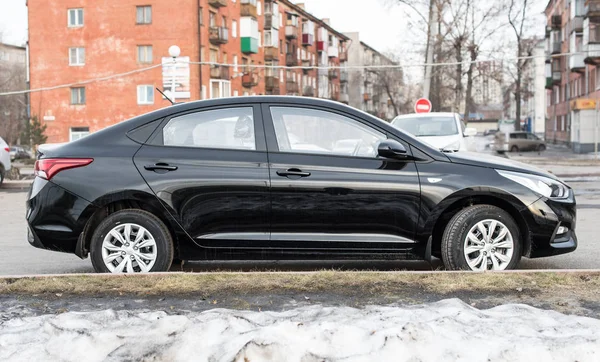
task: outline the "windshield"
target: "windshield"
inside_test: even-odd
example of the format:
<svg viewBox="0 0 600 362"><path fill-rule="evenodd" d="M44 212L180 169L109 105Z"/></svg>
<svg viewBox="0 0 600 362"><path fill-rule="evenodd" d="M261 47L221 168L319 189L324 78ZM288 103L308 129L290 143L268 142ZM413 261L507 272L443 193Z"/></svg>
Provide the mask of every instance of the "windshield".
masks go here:
<svg viewBox="0 0 600 362"><path fill-rule="evenodd" d="M435 136L449 136L458 134L458 130L455 119L452 117L447 117L433 116L431 117L409 117L397 118L391 123L396 127L404 131L412 134L418 137Z"/></svg>

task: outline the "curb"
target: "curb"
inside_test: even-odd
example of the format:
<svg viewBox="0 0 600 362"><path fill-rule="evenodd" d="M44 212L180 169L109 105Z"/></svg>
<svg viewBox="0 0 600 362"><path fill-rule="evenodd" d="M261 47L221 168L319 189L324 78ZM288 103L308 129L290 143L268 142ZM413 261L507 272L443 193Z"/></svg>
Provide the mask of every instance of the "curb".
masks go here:
<svg viewBox="0 0 600 362"><path fill-rule="evenodd" d="M33 180L13 181L7 180L0 186L0 190L26 190L30 188Z"/></svg>

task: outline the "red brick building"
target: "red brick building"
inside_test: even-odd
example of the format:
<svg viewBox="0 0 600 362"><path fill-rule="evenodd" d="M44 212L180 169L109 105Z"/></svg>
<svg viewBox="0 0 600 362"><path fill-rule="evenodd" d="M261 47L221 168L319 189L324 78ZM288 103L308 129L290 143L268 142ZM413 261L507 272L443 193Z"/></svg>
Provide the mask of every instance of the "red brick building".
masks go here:
<svg viewBox="0 0 600 362"><path fill-rule="evenodd" d="M87 0L28 0L30 89L67 84L71 86L31 94L31 112L46 123L48 142L64 142L76 139L118 122L169 105L153 88L170 88L170 75L163 75L162 61L169 57L168 48L174 44L181 48L180 60L184 66L182 78L177 81L178 101L184 101L231 96L271 94L286 94L316 96L347 102L347 96L340 93L347 78L338 70L255 68L250 66L340 66L347 61L347 37L305 11L302 4L295 5L286 0L125 0L106 2ZM82 84L76 83L128 72L141 70L125 76ZM193 64L199 62L228 64L232 66ZM142 70L155 65L151 70Z"/></svg>

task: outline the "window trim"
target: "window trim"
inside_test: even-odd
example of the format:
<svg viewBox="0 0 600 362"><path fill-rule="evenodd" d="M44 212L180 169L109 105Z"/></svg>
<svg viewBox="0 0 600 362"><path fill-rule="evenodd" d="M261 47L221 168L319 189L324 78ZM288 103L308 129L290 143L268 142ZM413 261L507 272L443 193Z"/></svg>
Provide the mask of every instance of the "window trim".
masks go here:
<svg viewBox="0 0 600 362"><path fill-rule="evenodd" d="M70 28L80 28L84 26L84 9L85 8L82 7L78 8L71 8L67 9L67 27ZM76 24L72 25L70 21L71 19L70 15L71 11L75 11L75 15L79 9L80 10L82 15L81 19L78 19L78 15L75 16L77 20L81 20L81 24Z"/></svg>
<svg viewBox="0 0 600 362"><path fill-rule="evenodd" d="M315 106L303 104L283 103L264 103L262 106L262 112L265 125L265 132L267 144L267 149L269 153L275 153L283 155L317 156L320 157L330 157L346 159L355 159L382 160L382 158L376 157L353 156L307 152L292 152L279 150L279 146L271 112L271 107L282 108L288 108L305 109L332 113L350 119L385 135L386 139L394 139L401 143L406 147L408 155L412 156L412 146L406 141L391 134L386 130L370 123L355 116L338 110L319 106ZM402 162L414 162L410 160L402 160Z"/></svg>
<svg viewBox="0 0 600 362"><path fill-rule="evenodd" d="M237 104L212 106L210 107L196 108L173 114L165 117L149 138L145 144L154 146L179 149L183 149L201 151L207 150L222 151L244 152L263 153L267 152L267 147L266 143L264 125L262 115L262 111L259 103L239 103ZM171 119L189 114L207 111L211 111L225 109L233 109L236 108L253 108L255 140L256 146L254 150L240 149L199 147L173 146L164 145L163 134L164 127L168 124Z"/></svg>

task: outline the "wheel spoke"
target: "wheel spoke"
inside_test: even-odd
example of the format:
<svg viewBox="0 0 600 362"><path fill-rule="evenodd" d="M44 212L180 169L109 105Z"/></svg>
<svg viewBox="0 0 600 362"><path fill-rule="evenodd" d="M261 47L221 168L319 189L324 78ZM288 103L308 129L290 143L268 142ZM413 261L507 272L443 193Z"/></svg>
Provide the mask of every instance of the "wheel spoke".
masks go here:
<svg viewBox="0 0 600 362"><path fill-rule="evenodd" d="M495 254L492 254L491 257L492 262L493 266L493 270L499 270L500 268L500 264L499 266L498 260Z"/></svg>
<svg viewBox="0 0 600 362"><path fill-rule="evenodd" d="M489 243L490 242L493 240L492 238L498 223L498 222L494 220L490 222L488 230L488 235L487 239Z"/></svg>
<svg viewBox="0 0 600 362"><path fill-rule="evenodd" d="M509 241L505 241L495 244L494 245L495 248L500 249L512 249L513 247L513 243Z"/></svg>
<svg viewBox="0 0 600 362"><path fill-rule="evenodd" d="M487 270L488 264L488 260L487 255L483 255L481 265L479 266L479 270Z"/></svg>
<svg viewBox="0 0 600 362"><path fill-rule="evenodd" d="M482 246L478 245L471 245L465 248L465 254L467 254L468 255L478 251L480 251L484 248Z"/></svg>
<svg viewBox="0 0 600 362"><path fill-rule="evenodd" d="M144 237L146 233L147 232L145 228L139 226L136 237L133 243L136 245L143 240Z"/></svg>
<svg viewBox="0 0 600 362"><path fill-rule="evenodd" d="M122 251L122 248L113 244L109 242L104 242L103 244L103 248L110 251L118 252Z"/></svg>
<svg viewBox="0 0 600 362"><path fill-rule="evenodd" d="M120 256L121 256L121 253L114 253L109 255L103 259L106 265L107 264L112 263L114 260Z"/></svg>
<svg viewBox="0 0 600 362"><path fill-rule="evenodd" d="M114 270L113 273L122 273L125 267L127 262L127 258L124 258Z"/></svg>
<svg viewBox="0 0 600 362"><path fill-rule="evenodd" d="M155 259L155 255L154 255L150 253L143 253L138 251L134 251L134 255L135 255L141 258L146 260L151 261Z"/></svg>
<svg viewBox="0 0 600 362"><path fill-rule="evenodd" d="M128 243L131 242L131 224L125 224L124 227L123 233L125 241Z"/></svg>
<svg viewBox="0 0 600 362"><path fill-rule="evenodd" d="M484 243L481 240L476 237L473 233L469 233L467 237L468 239L468 240L477 245L481 245Z"/></svg>
<svg viewBox="0 0 600 362"><path fill-rule="evenodd" d="M477 225L477 228L482 235L483 240L486 240L487 242L487 231L484 224L481 222L480 221Z"/></svg>
<svg viewBox="0 0 600 362"><path fill-rule="evenodd" d="M110 231L110 235L112 236L120 242L120 243L125 244L125 241L121 234L115 229L114 229Z"/></svg>
<svg viewBox="0 0 600 362"><path fill-rule="evenodd" d="M148 272L148 270L147 266L144 262L138 255L134 255L135 259L137 263L140 268L141 272Z"/></svg>
<svg viewBox="0 0 600 362"><path fill-rule="evenodd" d="M137 245L138 249L140 249L151 246L155 246L156 244L154 240L152 239L148 239L150 240L145 240L140 243Z"/></svg>
<svg viewBox="0 0 600 362"><path fill-rule="evenodd" d="M507 263L510 261L510 258L507 256L501 253L495 253L496 257L502 262Z"/></svg>
<svg viewBox="0 0 600 362"><path fill-rule="evenodd" d="M126 257L127 263L127 273L134 273L133 265L132 260L130 257Z"/></svg>
<svg viewBox="0 0 600 362"><path fill-rule="evenodd" d="M497 243L501 241L505 238L508 233L508 228L504 226L501 226L501 229L497 237L491 242L496 243Z"/></svg>
<svg viewBox="0 0 600 362"><path fill-rule="evenodd" d="M472 270L476 270L480 262L483 257L483 254L481 253L474 259L469 259L467 256L467 259L468 263Z"/></svg>

